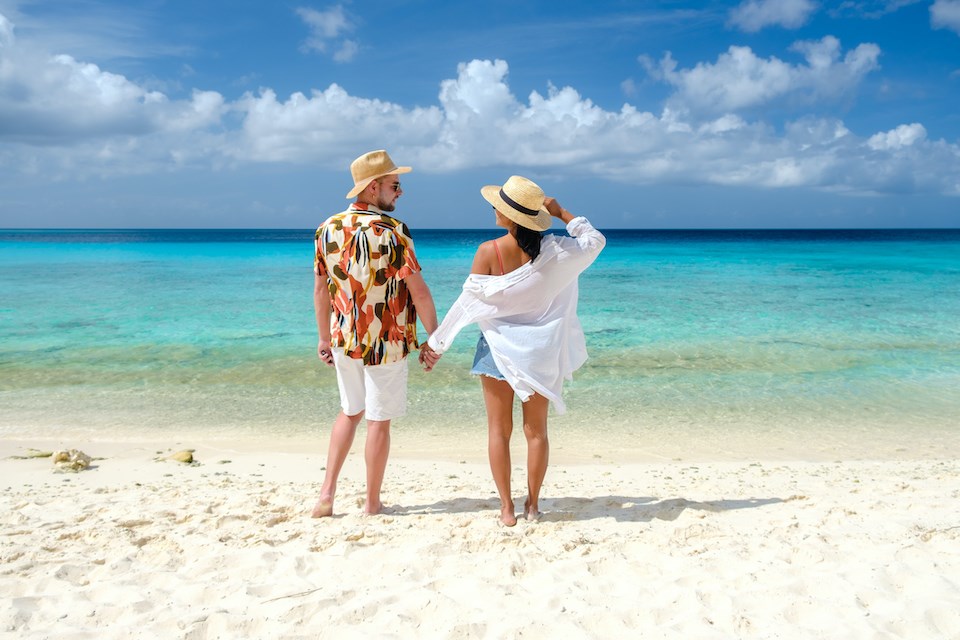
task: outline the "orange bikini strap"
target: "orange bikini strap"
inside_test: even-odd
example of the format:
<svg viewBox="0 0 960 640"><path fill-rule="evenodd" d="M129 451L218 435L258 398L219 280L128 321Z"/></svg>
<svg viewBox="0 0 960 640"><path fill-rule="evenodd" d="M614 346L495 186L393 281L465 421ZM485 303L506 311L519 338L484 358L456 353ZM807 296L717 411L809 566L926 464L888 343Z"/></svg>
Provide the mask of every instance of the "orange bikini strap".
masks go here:
<svg viewBox="0 0 960 640"><path fill-rule="evenodd" d="M500 269L500 275L505 275L501 254L498 245L497 240L494 240L494 246L496 253Z"/></svg>

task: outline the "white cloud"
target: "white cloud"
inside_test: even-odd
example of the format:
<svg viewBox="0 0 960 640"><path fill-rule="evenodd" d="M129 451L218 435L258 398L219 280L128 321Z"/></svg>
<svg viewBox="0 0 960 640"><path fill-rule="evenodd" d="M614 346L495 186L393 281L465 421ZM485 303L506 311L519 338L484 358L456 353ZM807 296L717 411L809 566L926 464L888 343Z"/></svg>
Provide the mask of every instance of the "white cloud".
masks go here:
<svg viewBox="0 0 960 640"><path fill-rule="evenodd" d="M529 166L562 167L577 163L606 162L605 148L613 156L625 149L641 150L653 143L655 131L644 139L636 136L657 120L652 114L639 112L627 105L619 112L604 111L570 87L558 88L549 85L546 97L534 91L523 104L512 93L506 81L508 71L507 62L475 60L458 66L458 78L442 82L440 93L441 128L435 144L423 150L419 163L442 171L503 163L506 159Z"/></svg>
<svg viewBox="0 0 960 640"><path fill-rule="evenodd" d="M191 131L205 129L213 125L217 125L225 110L225 104L223 96L217 92L194 90L190 101L168 101L165 96L161 102L167 107L160 112L155 119L163 131Z"/></svg>
<svg viewBox="0 0 960 640"><path fill-rule="evenodd" d="M21 47L8 35L4 40L0 80L0 130L7 140L32 141L42 144L71 144L79 141L119 135L144 135L165 130L177 131L210 125L217 122L222 112L223 98L215 92L195 92L190 100L170 100L162 93L146 89L123 76L106 71L94 64L78 61L66 54L50 56Z"/></svg>
<svg viewBox="0 0 960 640"><path fill-rule="evenodd" d="M727 132L739 130L744 128L748 125L743 119L735 115L727 114L713 121L702 124L699 128L699 133L712 134L721 134Z"/></svg>
<svg viewBox="0 0 960 640"><path fill-rule="evenodd" d="M652 75L669 83L678 89L672 101L681 105L684 110L724 112L762 104L789 92L793 86L793 73L790 65L775 58L764 60L757 57L749 47L732 46L714 63L698 63L694 68L687 70L678 70L678 64L669 52L663 57L657 68L645 60L648 70Z"/></svg>
<svg viewBox="0 0 960 640"><path fill-rule="evenodd" d="M661 74L678 89L658 115L626 103L618 110L606 110L572 87L549 85L520 99L510 90L508 63L502 60L474 60L458 65L455 77L440 81L436 104L410 108L390 101L352 96L338 84L281 98L269 87L231 101L214 91L194 90L188 98L176 99L95 65L65 55L51 56L24 48L6 22L0 24L0 179L8 181L29 172L54 179L81 180L91 175L147 174L189 167L193 172L274 162L343 169L359 149L386 147L426 174L508 164L519 170L548 171L556 175L592 176L629 184L708 184L775 188L793 186L854 193L917 191L957 194L956 175L960 175L960 145L930 139L918 122L858 136L837 119L800 115L786 123L764 121L765 110L750 115L744 111L795 95L808 99L842 93L875 67L879 51L865 44L843 55L835 38L796 44L807 61L799 66L755 56L748 48L733 48L715 62L680 71L667 55Z"/></svg>
<svg viewBox="0 0 960 640"><path fill-rule="evenodd" d="M909 125L901 125L890 131L878 133L869 138L867 145L874 150L896 150L911 146L922 140L926 137L926 130L920 123L914 123Z"/></svg>
<svg viewBox="0 0 960 640"><path fill-rule="evenodd" d="M340 47L333 57L336 62L349 62L355 57L359 50L359 44L353 40L346 40L341 43Z"/></svg>
<svg viewBox="0 0 960 640"><path fill-rule="evenodd" d="M468 122L475 117L486 117L494 120L513 115L520 108L505 81L508 69L506 61L475 60L469 63L461 63L458 67L458 78L450 80L444 80L441 85L439 98L447 119L451 122Z"/></svg>
<svg viewBox="0 0 960 640"><path fill-rule="evenodd" d="M853 16L858 18L877 19L900 10L905 7L925 1L923 0L845 0L828 10L832 17Z"/></svg>
<svg viewBox="0 0 960 640"><path fill-rule="evenodd" d="M13 25L4 15L0 14L0 47L8 47L13 45L14 41L14 29Z"/></svg>
<svg viewBox="0 0 960 640"><path fill-rule="evenodd" d="M354 30L354 25L349 19L342 5L336 5L324 11L303 7L296 9L296 13L310 29L310 35L302 44L301 49L306 52L312 51L326 53L331 46L337 46L332 58L338 62L350 62L359 50L358 42L348 39L340 41L341 36Z"/></svg>
<svg viewBox="0 0 960 640"><path fill-rule="evenodd" d="M295 11L312 30L313 37L323 41L337 37L343 32L351 28L344 12L342 5L337 5L323 12L310 8L301 7Z"/></svg>
<svg viewBox="0 0 960 640"><path fill-rule="evenodd" d="M297 92L281 103L273 90L263 89L259 95L245 94L232 108L244 116L242 129L224 151L238 161L311 162L341 166L344 161L344 147L377 145L377 141L389 138L414 145L423 143L423 137L438 130L441 117L437 108L408 110L392 103L350 96L338 85L334 84L324 91L313 91L309 97Z"/></svg>
<svg viewBox="0 0 960 640"><path fill-rule="evenodd" d="M54 55L35 49L13 37L14 28L0 15L0 143L4 143L8 150L0 159L0 169L44 173L52 179L81 179L92 174L138 173L178 165L179 160L208 155L214 145L205 143L205 136L215 138L227 105L218 92L196 90L188 99L171 99L161 92L150 90L124 77L65 54Z"/></svg>
<svg viewBox="0 0 960 640"><path fill-rule="evenodd" d="M646 58L640 58L650 74L676 87L677 91L670 100L671 108L683 112L714 114L753 108L777 101L804 103L822 99L834 100L854 90L864 76L878 67L879 49L875 44L863 44L841 56L840 42L830 35L818 41L800 41L790 48L804 56L806 64L793 65L774 57L761 59L748 47L732 46L713 63L699 63L691 69L678 69L678 65L668 51L658 64Z"/></svg>
<svg viewBox="0 0 960 640"><path fill-rule="evenodd" d="M459 65L457 77L441 82L438 107L407 109L395 104L352 97L336 85L307 97L298 93L281 103L270 91L247 97L235 108L247 114L243 130L247 145L236 149L237 160L310 161L341 167L349 158L330 155L339 149L358 149L391 139L390 147L424 172L456 171L507 162L519 168L590 174L631 184L658 183L710 184L772 188L805 187L852 193L873 193L919 189L943 193L956 193L955 175L960 168L960 146L927 139L921 126L908 124L866 139L856 136L840 120L805 117L786 123L781 134L774 126L729 113L698 124L668 107L659 117L626 104L618 111L606 111L570 87L549 87L545 95L535 91L523 102L512 93L507 82L508 67L505 61L476 60ZM811 64L833 67L828 58Z"/></svg>
<svg viewBox="0 0 960 640"><path fill-rule="evenodd" d="M931 23L934 28L944 28L952 30L960 34L960 0L936 0L930 8L931 19Z"/></svg>
<svg viewBox="0 0 960 640"><path fill-rule="evenodd" d="M729 23L747 32L757 32L768 26L779 26L789 29L795 29L804 25L818 8L817 4L811 0L746 0L730 11Z"/></svg>

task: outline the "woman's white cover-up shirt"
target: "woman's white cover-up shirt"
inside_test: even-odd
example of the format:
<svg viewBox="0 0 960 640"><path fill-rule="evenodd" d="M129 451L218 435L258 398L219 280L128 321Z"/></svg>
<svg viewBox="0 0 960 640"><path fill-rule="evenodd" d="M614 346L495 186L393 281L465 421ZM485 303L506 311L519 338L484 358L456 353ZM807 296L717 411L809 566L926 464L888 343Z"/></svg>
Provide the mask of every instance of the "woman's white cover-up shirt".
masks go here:
<svg viewBox="0 0 960 640"><path fill-rule="evenodd" d="M585 338L577 315L578 277L595 259L605 245L605 237L582 216L570 221L566 228L571 237L543 236L539 257L504 275L470 274L463 285L462 292L427 343L439 354L450 347L458 333L469 324L476 322L488 343L496 365L520 399L525 402L535 391L549 399L558 413L563 414L566 408L562 398L562 385L587 359Z"/></svg>

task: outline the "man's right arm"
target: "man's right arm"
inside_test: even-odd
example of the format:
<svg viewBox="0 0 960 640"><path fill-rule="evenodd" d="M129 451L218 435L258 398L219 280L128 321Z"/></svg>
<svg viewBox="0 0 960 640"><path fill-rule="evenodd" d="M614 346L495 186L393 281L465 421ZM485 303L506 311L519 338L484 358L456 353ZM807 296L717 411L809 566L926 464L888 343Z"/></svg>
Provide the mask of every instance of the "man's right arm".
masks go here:
<svg viewBox="0 0 960 640"><path fill-rule="evenodd" d="M315 274L314 303L318 333L319 337L317 351L319 358L329 365L333 366L333 357L330 343L331 337L330 328L331 302L326 277Z"/></svg>

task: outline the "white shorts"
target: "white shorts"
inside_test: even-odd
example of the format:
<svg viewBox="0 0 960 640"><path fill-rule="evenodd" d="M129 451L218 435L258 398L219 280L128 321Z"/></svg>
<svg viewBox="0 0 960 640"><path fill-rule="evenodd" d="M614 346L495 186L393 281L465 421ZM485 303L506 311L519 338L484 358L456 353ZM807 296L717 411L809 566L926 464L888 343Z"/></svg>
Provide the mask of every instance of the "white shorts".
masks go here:
<svg viewBox="0 0 960 640"><path fill-rule="evenodd" d="M332 352L336 370L342 409L347 416L354 416L366 410L366 420L384 421L403 416L406 412L408 367L406 358L393 363L370 366L364 366L362 360L345 356L342 348L333 348Z"/></svg>

